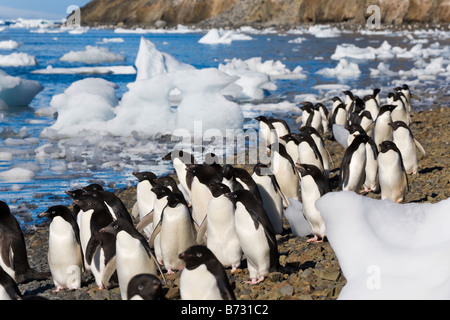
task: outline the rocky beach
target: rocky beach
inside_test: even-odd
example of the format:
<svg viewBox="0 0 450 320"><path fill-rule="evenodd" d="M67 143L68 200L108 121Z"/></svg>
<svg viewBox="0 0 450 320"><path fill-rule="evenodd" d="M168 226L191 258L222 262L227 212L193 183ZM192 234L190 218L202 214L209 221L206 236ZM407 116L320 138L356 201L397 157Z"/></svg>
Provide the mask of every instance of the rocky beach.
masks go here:
<svg viewBox="0 0 450 320"><path fill-rule="evenodd" d="M298 237L292 234L289 225L285 219L283 235L277 235L280 269L269 274L263 282L255 285L243 284L249 278L245 260L234 273L226 269L238 300L336 300L346 281L333 248L327 240L322 243L307 243L306 238ZM450 191L449 129L450 119L450 111L448 97L444 96L438 99L431 110L415 111L411 114L412 122L410 126L415 138L421 143L426 152L426 157L420 156L418 174L409 176L409 189L405 203L436 203L449 197ZM98 289L91 274L84 273L81 289L70 291L63 290L55 293L52 279L19 284L19 288L25 297L38 296L53 300L120 300L120 293L118 285L102 290ZM26 241L29 263L35 269L41 271L49 271L47 260L48 242L48 221L24 231ZM338 191L339 167L343 156L344 148L335 141L330 140L330 135L325 135L324 139L333 161L333 165L330 176L332 191ZM179 300L179 282L180 272L170 275L165 275L167 284L163 285L168 299ZM131 212L136 200L136 188L132 187L124 190L114 190ZM380 193L370 193L365 196L380 200Z"/></svg>

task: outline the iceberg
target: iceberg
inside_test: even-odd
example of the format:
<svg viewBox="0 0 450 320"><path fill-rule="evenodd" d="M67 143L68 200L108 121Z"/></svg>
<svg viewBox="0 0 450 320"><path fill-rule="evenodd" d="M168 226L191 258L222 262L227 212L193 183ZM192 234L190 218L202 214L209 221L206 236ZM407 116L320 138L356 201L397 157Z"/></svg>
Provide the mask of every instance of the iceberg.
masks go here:
<svg viewBox="0 0 450 320"><path fill-rule="evenodd" d="M450 299L450 294L448 288L450 284L450 237L447 231L450 225L450 198L437 203L415 203L397 204L389 200L376 200L347 191L327 193L315 203L326 223L328 240L336 254L347 282L340 294L339 299L358 299L369 300L380 299L397 300Z"/></svg>
<svg viewBox="0 0 450 320"><path fill-rule="evenodd" d="M47 66L47 69L42 69L34 70L30 73L39 74L136 74L136 69L132 66L108 66L86 67L62 68L54 68L51 66Z"/></svg>
<svg viewBox="0 0 450 320"><path fill-rule="evenodd" d="M6 105L10 107L21 106L28 106L29 104L38 93L43 90L43 86L37 81L33 80L24 79L17 77L10 76L4 72L5 71L0 70L0 101L3 101Z"/></svg>
<svg viewBox="0 0 450 320"><path fill-rule="evenodd" d="M316 72L318 74L331 78L331 77L344 78L358 77L361 73L361 72L358 65L357 64L353 62L349 62L345 59L341 59L338 64L335 68L324 68Z"/></svg>
<svg viewBox="0 0 450 320"><path fill-rule="evenodd" d="M36 58L33 56L26 53L19 52L15 52L8 55L0 55L0 66L9 67L29 66L33 66L37 64Z"/></svg>
<svg viewBox="0 0 450 320"><path fill-rule="evenodd" d="M123 61L125 60L125 56L115 53L111 52L108 48L87 45L85 48L85 51L71 51L63 55L59 60L66 62L78 62L90 64L93 64L109 62Z"/></svg>
<svg viewBox="0 0 450 320"><path fill-rule="evenodd" d="M21 44L13 40L2 40L4 41L0 41L0 50L10 50L17 49L20 45Z"/></svg>
<svg viewBox="0 0 450 320"><path fill-rule="evenodd" d="M228 31L221 29L213 28L207 32L198 42L202 44L230 44L234 41L251 40L254 38L237 31L227 30Z"/></svg>

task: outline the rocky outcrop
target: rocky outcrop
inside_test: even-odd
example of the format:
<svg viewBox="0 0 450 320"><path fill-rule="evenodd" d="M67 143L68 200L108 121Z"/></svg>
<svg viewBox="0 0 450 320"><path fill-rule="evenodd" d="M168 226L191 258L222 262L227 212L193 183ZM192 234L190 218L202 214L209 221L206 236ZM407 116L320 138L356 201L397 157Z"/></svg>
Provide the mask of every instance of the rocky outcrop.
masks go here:
<svg viewBox="0 0 450 320"><path fill-rule="evenodd" d="M152 27L156 26L195 25L206 27L237 27L245 25L250 25L258 27L279 26L293 26L305 23L336 23L347 22L360 24L365 22L374 12L367 12L368 6L375 5L380 8L381 23L388 25L394 24L425 23L450 23L450 0L305 0L126 0L93 0L82 8L82 24L94 26L103 25Z"/></svg>

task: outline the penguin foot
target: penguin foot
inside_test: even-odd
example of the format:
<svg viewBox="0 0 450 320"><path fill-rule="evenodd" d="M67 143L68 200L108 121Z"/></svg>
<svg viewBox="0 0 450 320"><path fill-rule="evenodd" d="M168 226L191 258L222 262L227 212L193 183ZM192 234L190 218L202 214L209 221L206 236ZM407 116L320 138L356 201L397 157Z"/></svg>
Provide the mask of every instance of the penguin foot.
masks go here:
<svg viewBox="0 0 450 320"><path fill-rule="evenodd" d="M263 281L264 280L264 276L262 276L258 279L254 278L250 281L244 281L245 284L257 284Z"/></svg>
<svg viewBox="0 0 450 320"><path fill-rule="evenodd" d="M306 240L307 243L311 243L309 242L316 243L323 243L323 238L321 237L316 236L318 235L314 235L314 237Z"/></svg>
<svg viewBox="0 0 450 320"><path fill-rule="evenodd" d="M63 287L58 285L56 288L57 289L52 290L53 293L57 293L65 288L63 288Z"/></svg>
<svg viewBox="0 0 450 320"><path fill-rule="evenodd" d="M170 274L168 275L173 274L176 272L174 271L170 268L167 270L167 274Z"/></svg>

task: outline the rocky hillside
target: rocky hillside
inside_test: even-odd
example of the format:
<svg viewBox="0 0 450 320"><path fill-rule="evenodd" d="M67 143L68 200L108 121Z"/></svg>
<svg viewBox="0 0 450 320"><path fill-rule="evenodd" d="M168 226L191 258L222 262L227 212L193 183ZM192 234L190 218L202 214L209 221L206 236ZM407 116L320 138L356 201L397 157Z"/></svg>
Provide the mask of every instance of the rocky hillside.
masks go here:
<svg viewBox="0 0 450 320"><path fill-rule="evenodd" d="M305 23L364 23L373 12L367 13L367 8L371 5L379 5L381 15L381 23L386 25L395 24L423 23L444 24L450 23L450 0L295 0L126 0L93 0L82 8L82 24L96 26L102 25L131 27L136 26L144 27L184 25L195 25L205 27L236 27L247 25L258 27L279 26L293 26Z"/></svg>

